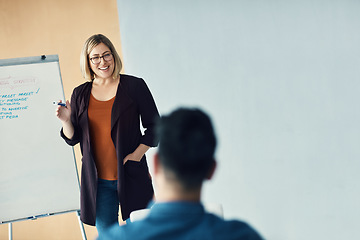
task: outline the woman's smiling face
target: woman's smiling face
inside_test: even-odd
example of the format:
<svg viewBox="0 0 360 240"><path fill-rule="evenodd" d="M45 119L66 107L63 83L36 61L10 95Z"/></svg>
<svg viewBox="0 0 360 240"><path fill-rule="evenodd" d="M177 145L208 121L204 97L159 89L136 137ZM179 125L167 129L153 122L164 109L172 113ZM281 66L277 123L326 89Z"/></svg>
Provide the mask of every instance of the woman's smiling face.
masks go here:
<svg viewBox="0 0 360 240"><path fill-rule="evenodd" d="M95 78L100 78L104 79L111 78L115 67L114 59L110 50L104 43L100 43L90 52L89 56L90 62L90 66L95 75ZM109 54L111 55L106 57L110 57L110 59L106 61L103 57L107 55ZM100 62L96 64L92 62L97 59L95 58L99 58Z"/></svg>

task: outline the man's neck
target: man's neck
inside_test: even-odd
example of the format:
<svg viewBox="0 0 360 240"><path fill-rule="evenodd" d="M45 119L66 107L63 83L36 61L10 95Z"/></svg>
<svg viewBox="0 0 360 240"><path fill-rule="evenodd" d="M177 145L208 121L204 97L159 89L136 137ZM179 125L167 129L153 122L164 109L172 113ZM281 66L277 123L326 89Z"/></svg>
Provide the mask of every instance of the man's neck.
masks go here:
<svg viewBox="0 0 360 240"><path fill-rule="evenodd" d="M187 191L178 186L170 185L164 184L166 185L160 186L162 187L159 186L156 197L156 201L159 202L168 202L181 201L185 201L200 202L201 196L201 189L191 190L193 191Z"/></svg>

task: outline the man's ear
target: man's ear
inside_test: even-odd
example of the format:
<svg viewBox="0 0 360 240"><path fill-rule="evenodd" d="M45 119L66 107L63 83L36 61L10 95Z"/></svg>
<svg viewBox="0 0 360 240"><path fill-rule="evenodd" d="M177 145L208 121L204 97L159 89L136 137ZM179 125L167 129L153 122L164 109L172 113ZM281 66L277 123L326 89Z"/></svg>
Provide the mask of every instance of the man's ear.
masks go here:
<svg viewBox="0 0 360 240"><path fill-rule="evenodd" d="M208 180L212 179L212 178L214 174L216 169L217 163L215 159L213 159L209 172L206 179Z"/></svg>
<svg viewBox="0 0 360 240"><path fill-rule="evenodd" d="M153 165L154 170L154 174L157 174L159 171L159 154L156 152L153 157L154 159L154 167Z"/></svg>

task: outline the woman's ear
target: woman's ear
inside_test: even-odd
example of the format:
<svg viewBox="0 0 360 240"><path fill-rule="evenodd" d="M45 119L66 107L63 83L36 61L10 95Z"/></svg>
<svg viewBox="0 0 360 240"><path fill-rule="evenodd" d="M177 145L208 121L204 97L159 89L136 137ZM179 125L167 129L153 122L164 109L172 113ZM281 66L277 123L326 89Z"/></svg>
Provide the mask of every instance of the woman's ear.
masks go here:
<svg viewBox="0 0 360 240"><path fill-rule="evenodd" d="M216 169L217 163L215 159L213 159L211 166L209 170L209 172L206 179L208 180L212 179L212 178L214 174Z"/></svg>

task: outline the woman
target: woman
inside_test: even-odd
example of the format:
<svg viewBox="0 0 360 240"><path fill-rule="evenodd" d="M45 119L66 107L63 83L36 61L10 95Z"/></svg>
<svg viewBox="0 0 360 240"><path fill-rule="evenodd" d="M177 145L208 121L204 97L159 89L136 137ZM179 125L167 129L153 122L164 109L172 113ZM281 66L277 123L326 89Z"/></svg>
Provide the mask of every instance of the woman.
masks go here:
<svg viewBox="0 0 360 240"><path fill-rule="evenodd" d="M123 221L128 218L131 211L144 208L153 197L153 187L146 160L145 153L151 147L155 147L158 143L155 137L154 126L159 114L153 98L146 84L142 79L127 75L120 74L122 64L119 56L110 40L103 35L99 34L90 37L84 44L81 55L80 62L83 77L88 81L75 88L72 94L71 103L66 100L66 107L61 106L57 108L56 114L62 123L61 135L68 144L72 146L80 142L82 157L81 192L81 219L84 223L95 226L99 232L118 221L119 202ZM140 118L145 131L141 134L140 125Z"/></svg>

